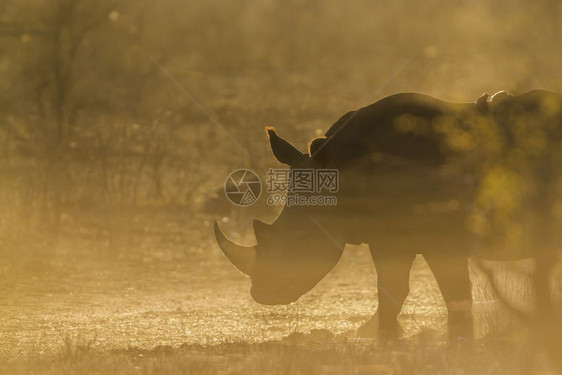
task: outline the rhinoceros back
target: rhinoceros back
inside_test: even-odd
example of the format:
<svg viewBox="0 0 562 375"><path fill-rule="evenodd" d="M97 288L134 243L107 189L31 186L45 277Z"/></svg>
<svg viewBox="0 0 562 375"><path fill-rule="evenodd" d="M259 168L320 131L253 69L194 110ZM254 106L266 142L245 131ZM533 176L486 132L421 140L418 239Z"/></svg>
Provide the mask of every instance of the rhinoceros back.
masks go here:
<svg viewBox="0 0 562 375"><path fill-rule="evenodd" d="M380 153L427 165L440 165L447 159L441 135L434 131L433 123L436 118L443 115L462 116L468 113L475 108L473 104L453 104L444 102L425 95L410 93L404 93L391 96L366 107L346 113L326 132L327 143L325 147L332 166L343 166L351 161L363 158L366 154Z"/></svg>
<svg viewBox="0 0 562 375"><path fill-rule="evenodd" d="M509 222L498 220L498 211L509 195L509 188L519 188L515 182L499 192L497 199L492 196L494 187L518 173L517 165L510 170L509 163L511 150L515 156L524 143L535 144L519 134L521 126L549 131L546 148L555 148L562 136L562 100L560 95L543 91L533 91L520 95L490 101L478 106L474 103L457 104L444 102L424 95L414 94L399 94L384 99L372 105L345 114L326 132L325 157L327 167L338 168L341 174L340 215L346 215L351 223L349 233L372 233L373 238L382 238L381 246L403 245L404 238L412 238L412 247L421 247L424 238L440 238L440 244L449 243L443 239L450 236L452 243L473 244L471 252L485 258L496 259L520 259L530 254L526 238L533 238L533 228L525 223L541 209L534 203L540 194L521 192L521 198L514 197L515 208L510 207ZM471 147L447 138L447 133L438 131L442 120L459 127L448 130L470 135L471 125L497 127L493 137L486 145ZM497 141L505 144L506 152L492 155L486 148ZM528 162L535 163L536 169L541 170L541 161L530 158ZM443 244L443 251L449 251L451 246ZM532 179L538 176L531 175L524 178Z"/></svg>

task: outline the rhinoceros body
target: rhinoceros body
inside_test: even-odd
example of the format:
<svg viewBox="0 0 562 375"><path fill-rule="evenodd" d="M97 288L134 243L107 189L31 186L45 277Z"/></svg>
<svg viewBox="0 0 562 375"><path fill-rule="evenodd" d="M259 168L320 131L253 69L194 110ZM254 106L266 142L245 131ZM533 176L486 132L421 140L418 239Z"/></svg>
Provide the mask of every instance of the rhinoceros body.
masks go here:
<svg viewBox="0 0 562 375"><path fill-rule="evenodd" d="M416 254L422 254L433 271L449 310L451 334L469 336L471 329L471 287L466 259L473 255L499 259L515 259L530 255L533 250L532 241L538 221L536 217L545 213L546 186L555 179L552 165L552 148L559 143L562 123L562 96L546 91L532 91L521 95L496 94L490 101L485 95L475 103L449 103L421 94L407 93L390 96L371 105L345 114L323 136L312 141L308 153L302 153L278 136L273 128L268 129L272 151L278 160L294 169L334 169L339 171L339 187L336 206L287 206L271 226L256 220L254 224L257 244L254 248L243 248L227 240L215 225L217 240L230 261L253 280L251 293L255 301L266 304L286 304L294 301L311 289L332 269L342 255L346 243L368 243L377 270L379 293L378 319L382 329L395 333L397 329L396 317L409 291L408 280L411 266ZM371 336L377 319L373 318L359 330L359 334Z"/></svg>

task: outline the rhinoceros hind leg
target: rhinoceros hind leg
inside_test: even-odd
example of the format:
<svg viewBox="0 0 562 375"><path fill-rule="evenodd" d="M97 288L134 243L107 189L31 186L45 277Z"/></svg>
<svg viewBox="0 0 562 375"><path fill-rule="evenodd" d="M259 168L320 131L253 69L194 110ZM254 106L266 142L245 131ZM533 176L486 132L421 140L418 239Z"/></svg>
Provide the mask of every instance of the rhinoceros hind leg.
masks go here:
<svg viewBox="0 0 562 375"><path fill-rule="evenodd" d="M471 282L469 277L468 264L467 258L462 256L457 257L443 256L439 254L423 254L435 277L447 306L448 312L448 327L451 340L460 340L473 338L474 332L472 310L472 303Z"/></svg>

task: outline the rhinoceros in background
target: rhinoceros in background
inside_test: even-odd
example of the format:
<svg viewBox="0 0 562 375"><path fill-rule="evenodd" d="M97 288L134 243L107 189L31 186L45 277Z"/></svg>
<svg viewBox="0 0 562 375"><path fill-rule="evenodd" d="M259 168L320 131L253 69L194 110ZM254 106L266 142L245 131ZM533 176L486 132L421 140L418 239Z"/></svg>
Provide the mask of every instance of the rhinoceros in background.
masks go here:
<svg viewBox="0 0 562 375"><path fill-rule="evenodd" d="M254 226L257 246L244 248L228 240L215 222L215 236L223 252L238 269L252 278L251 295L256 302L270 305L291 303L310 290L334 267L342 255L345 244L367 243L377 270L379 303L377 313L357 331L360 336L374 336L378 327L391 336L398 332L397 316L409 292L409 272L416 254L422 254L433 272L448 308L449 329L450 335L472 336L472 300L467 258L476 255L491 259L519 259L533 255L533 238L540 233L538 215L552 215L546 205L554 204L548 186L556 177L556 160L561 160L562 98L559 94L538 90L515 96L501 92L490 99L486 94L474 103L449 103L424 95L412 93L396 94L343 116L321 137L311 141L308 153L301 152L277 135L273 128L267 129L273 154L281 162L293 168L336 169L340 172L336 206L286 206L271 226L255 219Z"/></svg>

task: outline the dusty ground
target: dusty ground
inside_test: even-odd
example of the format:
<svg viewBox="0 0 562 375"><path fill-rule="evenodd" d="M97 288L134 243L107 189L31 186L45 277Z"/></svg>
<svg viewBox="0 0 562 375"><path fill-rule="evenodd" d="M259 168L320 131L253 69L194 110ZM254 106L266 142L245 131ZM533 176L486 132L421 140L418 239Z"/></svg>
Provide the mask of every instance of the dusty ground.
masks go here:
<svg viewBox="0 0 562 375"><path fill-rule="evenodd" d="M2 278L0 298L0 356L3 362L0 372L28 371L49 373L108 372L162 371L171 373L192 372L255 372L332 373L342 371L352 373L415 373L413 366L429 373L436 369L458 368L461 373L483 372L479 368L512 370L516 359L520 370L522 345L501 339L482 339L466 343L447 344L444 340L445 309L432 275L421 257L416 260L411 277L411 294L400 318L407 338L392 344L354 338L354 329L371 316L376 309L375 271L365 246L349 246L337 267L311 292L290 306L268 307L253 302L249 295L250 281L227 262L212 240L210 226L191 241L184 241L195 232L180 231L172 224L167 233L148 236L141 242L130 241L131 254L108 254L107 250L86 249L78 256L62 246L54 258L30 260L24 269L7 270ZM503 328L506 315L474 271L474 288L478 336ZM351 257L358 260L362 267L357 266Z"/></svg>

